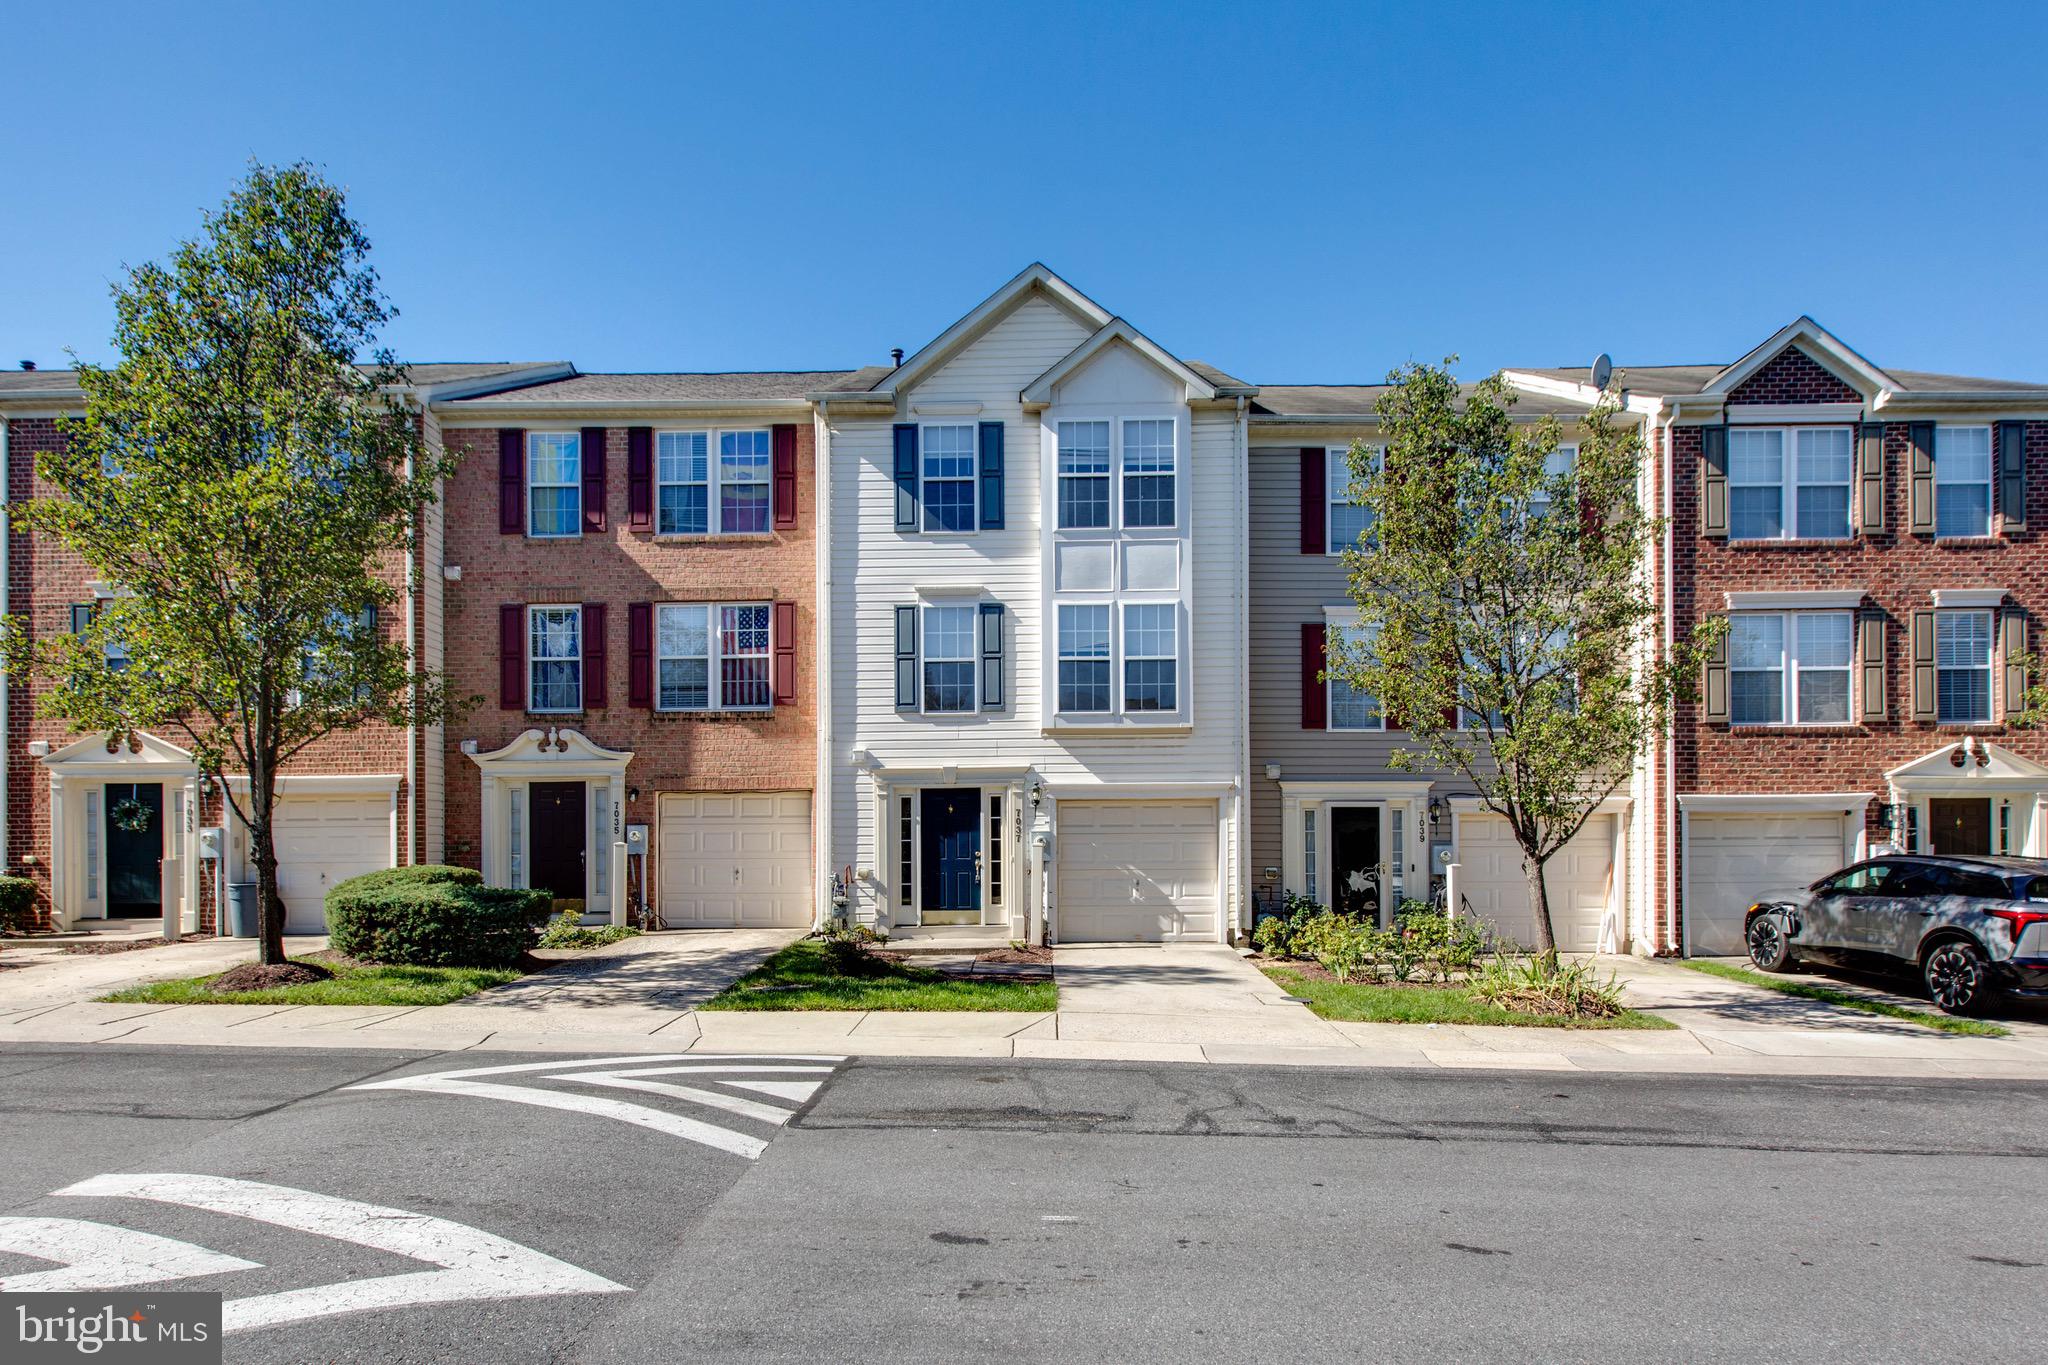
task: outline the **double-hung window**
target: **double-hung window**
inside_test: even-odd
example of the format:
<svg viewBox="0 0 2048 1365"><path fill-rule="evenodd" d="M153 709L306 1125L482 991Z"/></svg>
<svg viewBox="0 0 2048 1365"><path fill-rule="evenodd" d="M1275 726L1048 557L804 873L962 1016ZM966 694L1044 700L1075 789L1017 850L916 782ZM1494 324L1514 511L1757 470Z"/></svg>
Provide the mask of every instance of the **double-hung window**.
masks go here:
<svg viewBox="0 0 2048 1365"><path fill-rule="evenodd" d="M658 708L665 711L766 710L773 704L770 665L770 607L766 604L719 604L685 603L660 605L657 609L656 648Z"/></svg>
<svg viewBox="0 0 2048 1365"><path fill-rule="evenodd" d="M1327 727L1332 730L1380 730L1384 728L1384 717L1376 697L1355 688L1333 672L1328 679ZM1354 648L1362 644L1367 637L1359 630L1330 626L1330 656L1333 660L1341 657L1340 649L1348 642Z"/></svg>
<svg viewBox="0 0 2048 1365"><path fill-rule="evenodd" d="M973 604L926 604L922 608L922 709L927 713L968 713L977 709L977 666L976 631L977 605Z"/></svg>
<svg viewBox="0 0 2048 1365"><path fill-rule="evenodd" d="M531 711L576 713L582 710L582 668L581 607L572 605L529 607L529 662Z"/></svg>
<svg viewBox="0 0 2048 1365"><path fill-rule="evenodd" d="M1059 529L1107 529L1110 525L1110 423L1106 421L1061 421L1057 427L1057 524Z"/></svg>
<svg viewBox="0 0 2048 1365"><path fill-rule="evenodd" d="M1370 538L1374 517L1372 510L1352 502L1353 473L1349 460L1349 447L1330 447L1326 449L1327 553L1334 555L1357 548ZM1369 450L1372 471L1376 474L1383 468L1384 450Z"/></svg>
<svg viewBox="0 0 2048 1365"><path fill-rule="evenodd" d="M1984 537L1991 532L1992 482L1991 430L1989 426L1937 426L1935 432L1936 538Z"/></svg>
<svg viewBox="0 0 2048 1365"><path fill-rule="evenodd" d="M1851 431L1846 427L1759 428L1734 427L1728 433L1730 537L1739 540L1787 539L1846 539L1850 534L1850 495L1853 465Z"/></svg>
<svg viewBox="0 0 2048 1365"><path fill-rule="evenodd" d="M1991 721L1992 613L1984 610L1946 610L1935 612L1935 659L1937 675L1937 719L1943 723L1982 723Z"/></svg>
<svg viewBox="0 0 2048 1365"><path fill-rule="evenodd" d="M1532 518L1547 515L1552 505L1554 493L1571 474L1576 461L1577 445L1559 445L1545 456L1544 482L1532 491L1529 500L1529 511Z"/></svg>
<svg viewBox="0 0 2048 1365"><path fill-rule="evenodd" d="M656 529L658 534L706 534L710 531L709 478L709 433L700 431L666 431L659 433L657 445L658 508Z"/></svg>
<svg viewBox="0 0 2048 1365"><path fill-rule="evenodd" d="M1729 652L1729 700L1732 725L1842 725L1850 720L1850 679L1854 632L1851 612L1802 612L1798 613L1739 613L1730 618Z"/></svg>
<svg viewBox="0 0 2048 1365"><path fill-rule="evenodd" d="M718 459L720 531L725 534L755 534L769 531L772 440L769 430L720 431Z"/></svg>
<svg viewBox="0 0 2048 1365"><path fill-rule="evenodd" d="M1058 610L1058 652L1057 673L1058 711L1065 713L1098 713L1111 711L1111 673L1110 608L1107 604L1059 605Z"/></svg>
<svg viewBox="0 0 2048 1365"><path fill-rule="evenodd" d="M1170 712L1178 709L1177 686L1177 606L1170 604L1128 604L1123 607L1124 709L1128 712Z"/></svg>
<svg viewBox="0 0 2048 1365"><path fill-rule="evenodd" d="M923 508L923 530L940 532L967 532L976 529L976 427L971 424L926 425L921 432L921 500Z"/></svg>
<svg viewBox="0 0 2048 1365"><path fill-rule="evenodd" d="M528 480L529 534L535 537L572 537L581 533L582 456L579 432L534 432L528 434L527 466Z"/></svg>
<svg viewBox="0 0 2048 1365"><path fill-rule="evenodd" d="M1175 485L1176 423L1170 419L1131 419L1123 421L1122 469L1122 525L1127 528L1166 528L1175 525Z"/></svg>

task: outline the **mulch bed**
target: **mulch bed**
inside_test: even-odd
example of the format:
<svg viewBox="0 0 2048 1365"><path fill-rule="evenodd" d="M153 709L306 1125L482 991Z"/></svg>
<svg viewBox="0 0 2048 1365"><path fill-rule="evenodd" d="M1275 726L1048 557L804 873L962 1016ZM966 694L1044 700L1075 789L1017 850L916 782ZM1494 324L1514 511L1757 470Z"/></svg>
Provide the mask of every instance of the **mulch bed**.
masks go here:
<svg viewBox="0 0 2048 1365"><path fill-rule="evenodd" d="M104 942L73 942L60 945L62 953L72 955L105 955L164 946L171 942L185 942L198 941L213 938L210 934L188 933L173 941L157 937Z"/></svg>
<svg viewBox="0 0 2048 1365"><path fill-rule="evenodd" d="M325 967L301 962L287 962L274 965L246 963L227 970L208 983L207 989L217 995L271 989L314 982L330 978L335 974Z"/></svg>
<svg viewBox="0 0 2048 1365"><path fill-rule="evenodd" d="M1340 979L1315 960L1256 956L1250 960L1257 963L1268 964L1296 973L1307 980L1337 983ZM1385 977L1375 979L1360 974L1346 984L1373 985L1397 989L1438 989L1466 984L1457 978L1447 982L1412 980L1397 982Z"/></svg>
<svg viewBox="0 0 2048 1365"><path fill-rule="evenodd" d="M997 964L1040 965L1050 967L1053 962L1052 950L1048 947L1027 947L1020 948L1008 947L980 952L976 956L976 961Z"/></svg>

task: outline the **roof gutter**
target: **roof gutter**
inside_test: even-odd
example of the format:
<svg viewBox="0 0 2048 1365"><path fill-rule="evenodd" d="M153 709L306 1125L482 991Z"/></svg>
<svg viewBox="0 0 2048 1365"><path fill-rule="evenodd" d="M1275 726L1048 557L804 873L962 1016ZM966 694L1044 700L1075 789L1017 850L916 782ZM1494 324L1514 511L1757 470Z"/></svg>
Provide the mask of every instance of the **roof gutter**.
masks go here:
<svg viewBox="0 0 2048 1365"><path fill-rule="evenodd" d="M435 411L458 421L467 416L555 415L585 413L635 413L656 414L672 412L704 413L773 411L810 412L814 401L807 397L789 398L664 399L602 400L598 399L560 400L518 400L498 398L474 398L434 404Z"/></svg>

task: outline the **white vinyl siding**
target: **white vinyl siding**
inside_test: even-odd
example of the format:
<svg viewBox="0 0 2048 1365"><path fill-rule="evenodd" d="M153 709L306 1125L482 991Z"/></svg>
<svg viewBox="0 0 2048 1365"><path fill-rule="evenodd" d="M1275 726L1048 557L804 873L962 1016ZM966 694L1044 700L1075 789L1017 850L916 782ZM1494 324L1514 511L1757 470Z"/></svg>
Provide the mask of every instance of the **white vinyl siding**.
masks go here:
<svg viewBox="0 0 2048 1365"><path fill-rule="evenodd" d="M1992 612L1981 610L1951 610L1935 612L1935 660L1937 672L1937 719L1943 723L1981 723L1991 721L1991 686L1993 633Z"/></svg>
<svg viewBox="0 0 2048 1365"><path fill-rule="evenodd" d="M1850 722L1850 679L1854 642L1853 614L1845 612L1737 613L1730 618L1729 655L1730 721L1737 725L1842 725Z"/></svg>
<svg viewBox="0 0 2048 1365"><path fill-rule="evenodd" d="M579 536L582 519L581 497L582 455L578 432L534 432L527 435L527 464L528 533L541 539Z"/></svg>
<svg viewBox="0 0 2048 1365"><path fill-rule="evenodd" d="M1848 427L1774 428L1735 427L1729 430L1730 538L1737 540L1794 539L1846 539L1850 534L1850 491L1854 464L1852 434Z"/></svg>
<svg viewBox="0 0 2048 1365"><path fill-rule="evenodd" d="M1991 530L1992 484L1991 430L1989 426L1938 426L1935 431L1936 538L1964 538L1989 536Z"/></svg>

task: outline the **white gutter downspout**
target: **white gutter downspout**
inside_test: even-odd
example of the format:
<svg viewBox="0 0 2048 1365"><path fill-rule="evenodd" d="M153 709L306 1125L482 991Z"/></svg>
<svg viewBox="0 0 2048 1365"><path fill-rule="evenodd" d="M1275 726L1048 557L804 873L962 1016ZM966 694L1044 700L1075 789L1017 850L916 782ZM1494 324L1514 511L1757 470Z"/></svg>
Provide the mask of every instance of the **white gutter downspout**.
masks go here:
<svg viewBox="0 0 2048 1365"><path fill-rule="evenodd" d="M814 853L814 925L822 926L833 912L834 831L832 816L836 797L833 788L835 735L831 637L834 588L830 531L833 490L830 460L830 419L823 402L813 404L814 444L813 486L815 555L814 644L817 730L815 792L812 811L816 830ZM856 917L857 885L848 885L847 921L850 925Z"/></svg>
<svg viewBox="0 0 2048 1365"><path fill-rule="evenodd" d="M1676 865L1678 813L1675 792L1675 720L1662 737L1662 768L1666 790L1660 817L1659 845L1664 854L1663 869L1662 923L1653 925L1653 953L1672 945L1666 941L1676 910L1677 869ZM1664 523L1662 554L1664 646L1667 660L1675 646L1675 615L1672 518L1674 503L1672 478L1675 462L1673 427L1679 406L1674 401L1661 408L1662 435L1660 459L1661 513Z"/></svg>
<svg viewBox="0 0 2048 1365"><path fill-rule="evenodd" d="M1235 798L1237 884L1235 933L1226 936L1226 942L1247 940L1254 912L1251 905L1250 860L1251 825L1250 792L1251 753L1249 689L1240 691L1239 756ZM1250 660L1250 567L1249 526L1248 399L1240 395L1236 401L1236 474L1240 513L1235 552L1239 556L1238 601L1247 607L1236 613L1239 636L1237 658Z"/></svg>

